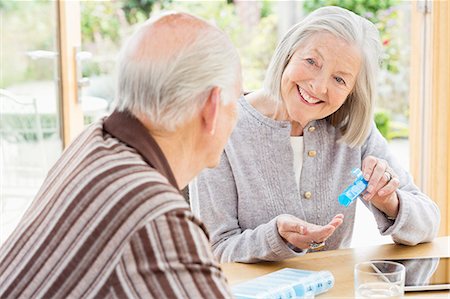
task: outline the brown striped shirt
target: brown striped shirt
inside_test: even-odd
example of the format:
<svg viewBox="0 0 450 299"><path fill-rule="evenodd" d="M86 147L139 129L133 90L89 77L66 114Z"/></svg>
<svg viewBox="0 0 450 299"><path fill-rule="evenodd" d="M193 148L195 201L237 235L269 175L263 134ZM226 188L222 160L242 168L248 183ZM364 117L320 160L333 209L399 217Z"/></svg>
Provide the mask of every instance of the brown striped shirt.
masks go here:
<svg viewBox="0 0 450 299"><path fill-rule="evenodd" d="M222 272L211 252L206 231L202 223L194 217L180 192L170 167L161 150L142 124L129 114L114 112L111 116L90 126L70 145L49 173L36 197L13 233L0 249L0 298L227 298L231 296Z"/></svg>

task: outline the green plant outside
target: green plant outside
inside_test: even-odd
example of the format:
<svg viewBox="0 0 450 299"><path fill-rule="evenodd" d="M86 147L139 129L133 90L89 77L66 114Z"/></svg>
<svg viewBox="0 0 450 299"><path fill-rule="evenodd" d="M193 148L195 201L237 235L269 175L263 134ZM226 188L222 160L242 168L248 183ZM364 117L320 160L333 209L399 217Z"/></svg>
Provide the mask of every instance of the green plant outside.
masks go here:
<svg viewBox="0 0 450 299"><path fill-rule="evenodd" d="M390 116L388 112L383 112L376 112L374 117L375 123L378 129L383 136L387 139L389 139L390 123Z"/></svg>
<svg viewBox="0 0 450 299"><path fill-rule="evenodd" d="M408 138L409 134L409 130L407 125L401 122L391 120L391 114L386 111L377 111L374 116L375 123L377 127L380 132L388 141L397 138Z"/></svg>

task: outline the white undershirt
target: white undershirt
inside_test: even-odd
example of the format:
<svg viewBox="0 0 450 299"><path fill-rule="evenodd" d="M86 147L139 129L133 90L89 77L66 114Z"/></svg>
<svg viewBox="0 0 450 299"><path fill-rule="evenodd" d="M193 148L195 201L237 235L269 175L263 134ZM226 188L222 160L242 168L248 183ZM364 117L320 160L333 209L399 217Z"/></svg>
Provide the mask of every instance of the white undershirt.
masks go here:
<svg viewBox="0 0 450 299"><path fill-rule="evenodd" d="M300 176L302 168L304 147L303 136L291 136L290 138L293 151L293 164L296 182L297 183L297 187L299 187Z"/></svg>

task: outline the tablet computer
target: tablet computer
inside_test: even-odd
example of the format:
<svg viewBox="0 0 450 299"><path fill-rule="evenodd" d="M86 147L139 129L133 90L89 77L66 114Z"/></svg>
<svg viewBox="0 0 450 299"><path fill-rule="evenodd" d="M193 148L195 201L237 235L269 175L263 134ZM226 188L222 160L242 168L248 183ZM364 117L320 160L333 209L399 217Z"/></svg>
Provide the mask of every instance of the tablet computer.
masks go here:
<svg viewBox="0 0 450 299"><path fill-rule="evenodd" d="M438 290L450 290L450 257L432 258L418 258L396 259L382 259L400 263L404 265L406 270L405 277L405 291L415 291ZM389 272L389 269L377 269L381 272Z"/></svg>

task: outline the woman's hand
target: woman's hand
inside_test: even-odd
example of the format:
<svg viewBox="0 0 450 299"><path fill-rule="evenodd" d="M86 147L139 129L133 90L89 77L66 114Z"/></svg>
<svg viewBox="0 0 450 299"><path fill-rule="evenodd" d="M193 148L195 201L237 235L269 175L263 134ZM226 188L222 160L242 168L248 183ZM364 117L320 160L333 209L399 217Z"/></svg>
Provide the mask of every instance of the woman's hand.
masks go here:
<svg viewBox="0 0 450 299"><path fill-rule="evenodd" d="M278 231L281 237L287 242L300 249L306 249L310 248L311 244L323 242L333 234L336 228L342 224L344 216L341 214L336 215L327 225L322 226L309 223L294 216L285 214L278 217L277 224Z"/></svg>
<svg viewBox="0 0 450 299"><path fill-rule="evenodd" d="M364 177L369 183L366 193L363 197L364 200L369 201L376 207L383 212L389 217L395 218L397 216L399 208L399 202L396 191L400 184L398 177L385 160L379 159L372 156L368 156L363 160L362 167L362 172Z"/></svg>

